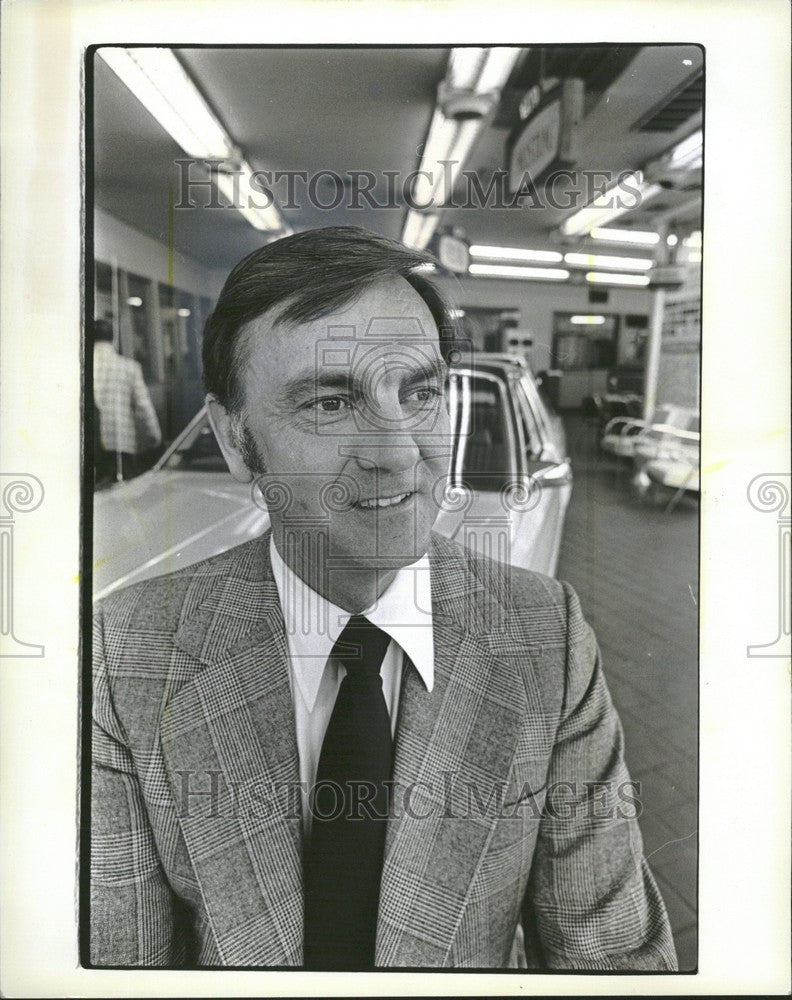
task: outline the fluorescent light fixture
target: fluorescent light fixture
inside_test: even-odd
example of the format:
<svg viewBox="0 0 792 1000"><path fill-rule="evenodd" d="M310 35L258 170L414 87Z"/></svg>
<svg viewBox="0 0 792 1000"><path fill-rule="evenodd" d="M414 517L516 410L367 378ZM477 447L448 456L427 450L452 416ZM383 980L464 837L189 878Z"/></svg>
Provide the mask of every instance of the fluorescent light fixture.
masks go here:
<svg viewBox="0 0 792 1000"><path fill-rule="evenodd" d="M602 284L600 283L626 285L645 286L649 284L650 280L649 275L624 274L616 273L594 272L587 272L585 277L588 282Z"/></svg>
<svg viewBox="0 0 792 1000"><path fill-rule="evenodd" d="M522 50L518 47L492 47L486 50L486 57L479 76L474 88L477 93L484 93L494 90L500 90L505 84Z"/></svg>
<svg viewBox="0 0 792 1000"><path fill-rule="evenodd" d="M449 63L446 78L452 88L467 89L472 90L478 80L485 57L485 49L481 47L459 47L452 49L449 58Z"/></svg>
<svg viewBox="0 0 792 1000"><path fill-rule="evenodd" d="M133 307L139 307L143 305L143 301L141 297L137 296L131 296L126 299L127 304Z"/></svg>
<svg viewBox="0 0 792 1000"><path fill-rule="evenodd" d="M683 240L683 246L690 248L696 248L700 249L702 246L702 234L700 230L698 231L693 231L688 237Z"/></svg>
<svg viewBox="0 0 792 1000"><path fill-rule="evenodd" d="M250 180L253 170L245 160L240 160L237 173L212 171L212 177L220 191L255 229L268 232L282 230L288 231L274 202L264 207L257 207L263 193L250 187Z"/></svg>
<svg viewBox="0 0 792 1000"><path fill-rule="evenodd" d="M491 246L487 245L471 245L469 251L471 256L491 260L518 260L547 263L560 263L563 258L562 253L556 251L536 250L524 248Z"/></svg>
<svg viewBox="0 0 792 1000"><path fill-rule="evenodd" d="M670 166L676 169L693 169L701 165L702 161L703 141L703 133L701 128L677 144L670 153Z"/></svg>
<svg viewBox="0 0 792 1000"><path fill-rule="evenodd" d="M652 259L590 254L571 252L564 255L564 263L574 266L608 268L631 270L649 270L653 265Z"/></svg>
<svg viewBox="0 0 792 1000"><path fill-rule="evenodd" d="M452 49L449 59L449 64L446 79L450 87L482 93L501 88L505 84L522 49L518 47L497 46L492 48L474 47L461 47Z"/></svg>
<svg viewBox="0 0 792 1000"><path fill-rule="evenodd" d="M514 266L476 263L470 265L469 271L472 275L494 277L546 280L567 280L571 274L567 269Z"/></svg>
<svg viewBox="0 0 792 1000"><path fill-rule="evenodd" d="M629 244L653 246L659 243L661 237L655 232L613 228L593 227L590 232L590 236L597 240Z"/></svg>
<svg viewBox="0 0 792 1000"><path fill-rule="evenodd" d="M235 182L233 175L213 171L212 176L218 188L253 226L260 230L290 232L274 204L265 209L254 207L261 193L250 190L249 181L252 170L171 49L164 47L127 48L106 46L98 50L99 55L189 157L201 160L209 159L227 161L240 172Z"/></svg>
<svg viewBox="0 0 792 1000"><path fill-rule="evenodd" d="M180 308L177 310L177 314L179 317L186 318L191 315L191 310L187 308Z"/></svg>
<svg viewBox="0 0 792 1000"><path fill-rule="evenodd" d="M570 323L577 325L603 325L607 319L602 315L574 315L570 317Z"/></svg>
<svg viewBox="0 0 792 1000"><path fill-rule="evenodd" d="M702 257L701 251L696 249L689 249L687 255L687 263L701 263Z"/></svg>
<svg viewBox="0 0 792 1000"><path fill-rule="evenodd" d="M233 145L219 122L172 51L167 48L126 48L107 46L98 50L100 56L151 114L174 139L188 155L197 158L212 158L233 159L235 152Z"/></svg>
<svg viewBox="0 0 792 1000"><path fill-rule="evenodd" d="M435 214L418 212L411 209L408 212L403 231L402 240L407 246L422 250L429 244L440 218Z"/></svg>
<svg viewBox="0 0 792 1000"><path fill-rule="evenodd" d="M574 213L562 223L561 230L566 235L584 235L596 227L600 227L628 212L642 206L645 202L663 190L659 184L648 183L640 170L621 178L621 182L614 185L598 196L588 205ZM634 201L637 196L637 204L621 205L619 192Z"/></svg>
<svg viewBox="0 0 792 1000"><path fill-rule="evenodd" d="M495 107L499 89L504 85L522 49L515 47L490 47L452 48L446 77L440 86L440 94L434 110L412 192L413 202L421 213L441 207L449 197L474 144L487 124L490 115L485 113L479 117L462 120L446 116L443 111L447 98L477 94L489 96L479 101L483 109ZM431 236L424 243L416 242L416 234L420 229L417 221L411 217L416 209L412 209L405 220L402 239L409 246L425 246Z"/></svg>

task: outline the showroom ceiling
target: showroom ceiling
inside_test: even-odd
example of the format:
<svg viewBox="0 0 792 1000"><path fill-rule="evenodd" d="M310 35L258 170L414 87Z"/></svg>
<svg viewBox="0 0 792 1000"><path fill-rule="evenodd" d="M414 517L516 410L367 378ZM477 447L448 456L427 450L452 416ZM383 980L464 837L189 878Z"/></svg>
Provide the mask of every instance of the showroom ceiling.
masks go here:
<svg viewBox="0 0 792 1000"><path fill-rule="evenodd" d="M337 187L327 172L337 173L348 187L352 171L371 171L379 180L389 172L400 180L418 168L441 84L448 70L449 48L201 48L177 49L177 57L250 165L256 170L304 172L315 181L313 200L332 205ZM585 97L574 170L619 172L642 169L703 125L703 53L695 46L600 46L539 46L522 50L501 92L497 106L470 151L465 170L475 171L484 188L498 170L508 169L507 145L511 134L521 126L520 105L529 90L572 76L584 80ZM185 153L101 59L93 59L94 193L98 207L209 267L226 268L268 239L234 210L199 208L206 200L201 189L194 189L195 208L179 208ZM559 227L570 212L538 199L518 207L460 207L440 211L440 228L459 227L470 242L532 247L555 246L562 240ZM664 223L688 231L701 223L701 167L663 175L656 196L620 218L617 225L648 230ZM406 207L399 193L388 208L350 207L348 197L335 209L316 208L298 176L293 209L281 201L281 214L292 229L355 223L398 238L403 229ZM566 237L565 246L585 241Z"/></svg>

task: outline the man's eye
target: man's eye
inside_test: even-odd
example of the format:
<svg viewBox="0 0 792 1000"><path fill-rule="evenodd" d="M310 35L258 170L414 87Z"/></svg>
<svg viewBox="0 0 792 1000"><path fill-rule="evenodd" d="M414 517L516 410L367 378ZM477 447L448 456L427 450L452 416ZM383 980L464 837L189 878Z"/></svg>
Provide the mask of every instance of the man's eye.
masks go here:
<svg viewBox="0 0 792 1000"><path fill-rule="evenodd" d="M412 390L411 397L421 402L429 401L442 395L442 391L439 387L431 386L422 386Z"/></svg>
<svg viewBox="0 0 792 1000"><path fill-rule="evenodd" d="M337 396L325 397L316 401L316 404L321 411L325 413L338 413L347 405L347 401L343 397Z"/></svg>

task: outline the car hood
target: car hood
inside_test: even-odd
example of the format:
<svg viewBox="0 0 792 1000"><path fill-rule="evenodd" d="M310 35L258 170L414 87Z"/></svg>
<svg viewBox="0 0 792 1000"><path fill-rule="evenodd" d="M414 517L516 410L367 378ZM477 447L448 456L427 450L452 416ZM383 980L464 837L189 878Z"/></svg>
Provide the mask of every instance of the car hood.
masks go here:
<svg viewBox="0 0 792 1000"><path fill-rule="evenodd" d="M220 473L155 470L94 495L93 566L93 594L98 599L123 586L151 577L168 573L218 553L262 533L269 525L269 515L253 503L249 484L239 484L227 474Z"/></svg>
<svg viewBox="0 0 792 1000"><path fill-rule="evenodd" d="M240 484L224 473L155 470L94 495L93 569L93 595L98 600L117 589L148 578L163 575L219 553L258 536L269 527L269 515L252 501L250 484ZM441 510L433 530L492 558L553 575L559 540L569 489L541 491L524 512L510 507L499 493L468 492L459 510Z"/></svg>

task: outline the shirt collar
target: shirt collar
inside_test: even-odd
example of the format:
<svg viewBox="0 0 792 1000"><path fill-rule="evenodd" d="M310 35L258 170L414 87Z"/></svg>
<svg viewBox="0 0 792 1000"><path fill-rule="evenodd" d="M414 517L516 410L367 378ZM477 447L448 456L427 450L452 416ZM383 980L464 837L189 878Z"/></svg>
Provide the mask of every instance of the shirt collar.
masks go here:
<svg viewBox="0 0 792 1000"><path fill-rule="evenodd" d="M294 677L309 711L313 708L332 647L351 616L350 612L341 609L312 589L285 564L270 536L270 556L283 614ZM396 641L409 657L429 691L434 687L434 654L431 605L431 579L428 553L414 563L399 569L393 581L373 605L361 613Z"/></svg>

